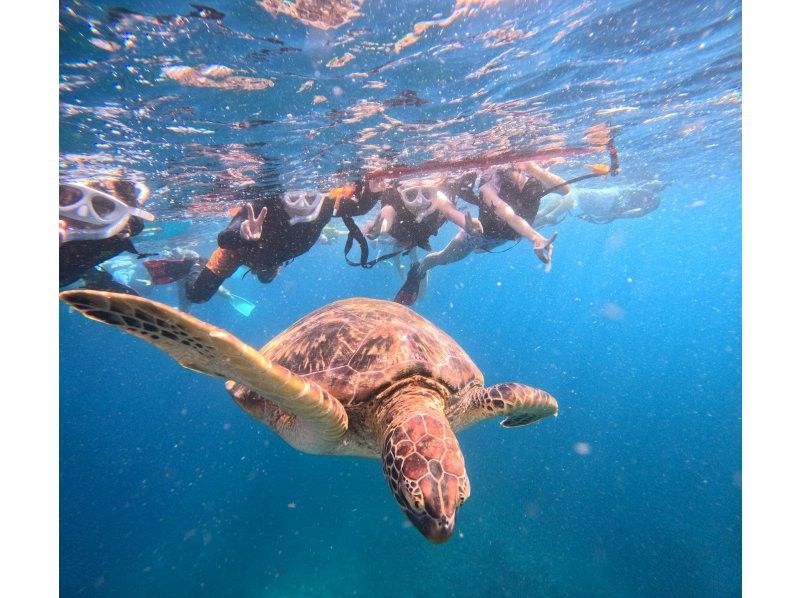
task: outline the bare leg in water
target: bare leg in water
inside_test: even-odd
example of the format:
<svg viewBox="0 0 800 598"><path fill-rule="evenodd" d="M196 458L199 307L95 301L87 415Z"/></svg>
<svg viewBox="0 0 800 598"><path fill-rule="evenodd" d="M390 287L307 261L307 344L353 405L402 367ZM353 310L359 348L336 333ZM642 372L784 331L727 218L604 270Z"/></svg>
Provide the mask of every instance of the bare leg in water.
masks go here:
<svg viewBox="0 0 800 598"><path fill-rule="evenodd" d="M401 256L402 255L396 255L390 260L401 280L405 280L408 270L408 269ZM417 248L414 247L409 250L408 256L412 264L419 262ZM392 249L393 252L402 251L404 247L395 244Z"/></svg>
<svg viewBox="0 0 800 598"><path fill-rule="evenodd" d="M427 254L419 264L419 274L420 278L424 277L431 268L456 262L463 259L473 252L473 246L464 230L458 232L454 238L450 241L446 247L439 251Z"/></svg>

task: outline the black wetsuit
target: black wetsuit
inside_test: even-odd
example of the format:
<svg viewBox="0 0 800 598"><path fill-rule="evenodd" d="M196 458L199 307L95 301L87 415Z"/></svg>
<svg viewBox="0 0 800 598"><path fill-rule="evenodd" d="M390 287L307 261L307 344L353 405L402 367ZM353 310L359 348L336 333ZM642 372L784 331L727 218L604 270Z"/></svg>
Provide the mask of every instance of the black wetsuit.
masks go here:
<svg viewBox="0 0 800 598"><path fill-rule="evenodd" d="M512 208L516 214L529 223L533 222L538 212L541 199L544 195L545 188L539 180L531 176L521 190L513 183L503 180L497 195ZM487 205L484 201L478 201L479 213L479 218L483 228L483 236L487 238L514 240L521 238L519 234L502 219L497 215L491 205Z"/></svg>
<svg viewBox="0 0 800 598"><path fill-rule="evenodd" d="M257 271L262 269L267 270L277 267L307 252L318 239L323 229L333 217L334 202L326 200L320 210L318 217L314 221L290 224L290 216L284 211L280 197L275 195L253 202L254 213L258 215L262 208L266 207L268 211L264 221L262 239L256 242L245 241L241 238L240 227L247 217L247 209L242 207L225 230L219 233L217 240L220 248L243 252L244 259L242 264Z"/></svg>
<svg viewBox="0 0 800 598"><path fill-rule="evenodd" d="M323 229L332 220L335 204L332 199L326 198L317 218L310 222L290 224L290 217L284 210L280 194L273 194L251 201L255 215L264 207L268 209L262 226L262 238L258 241L247 241L241 238L240 231L241 224L247 219L247 208L242 206L230 223L218 236L218 248L208 261L199 263L193 267L186 280L186 295L191 302L198 303L204 302L211 298L221 285L241 264L251 269L261 282L268 283L277 275L279 267L304 254L317 242ZM378 195L369 192L358 185L355 195L358 201L342 200L337 216L356 216L365 214L377 203Z"/></svg>
<svg viewBox="0 0 800 598"><path fill-rule="evenodd" d="M381 197L381 206L392 206L396 215L390 233L400 246L407 248L418 247L431 251L429 239L437 234L442 225L446 222L446 216L437 210L424 217L421 221L417 222L416 217L405 205L398 190L391 189L384 192Z"/></svg>
<svg viewBox="0 0 800 598"><path fill-rule="evenodd" d="M61 244L59 248L59 286L62 287L76 282L86 273L96 266L126 251L139 255L130 238L142 232L143 224L141 218L131 217L125 231L111 238L98 240L69 241Z"/></svg>
<svg viewBox="0 0 800 598"><path fill-rule="evenodd" d="M101 268L97 267L88 271L82 276L84 283L83 288L91 290L108 291L116 293L127 294L135 296L140 296L137 292L131 288L114 280L112 275Z"/></svg>

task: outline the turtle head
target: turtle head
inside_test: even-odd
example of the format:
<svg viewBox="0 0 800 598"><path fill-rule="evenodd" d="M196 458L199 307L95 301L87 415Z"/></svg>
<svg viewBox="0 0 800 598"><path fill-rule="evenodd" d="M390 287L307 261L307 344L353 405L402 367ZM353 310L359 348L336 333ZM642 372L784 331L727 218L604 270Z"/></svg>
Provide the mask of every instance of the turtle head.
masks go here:
<svg viewBox="0 0 800 598"><path fill-rule="evenodd" d="M454 529L457 509L469 498L470 487L461 450L447 419L441 413L427 412L415 415L394 424L386 435L382 453L383 469L388 482L398 503L414 526L429 540L435 543L441 543L449 539Z"/></svg>

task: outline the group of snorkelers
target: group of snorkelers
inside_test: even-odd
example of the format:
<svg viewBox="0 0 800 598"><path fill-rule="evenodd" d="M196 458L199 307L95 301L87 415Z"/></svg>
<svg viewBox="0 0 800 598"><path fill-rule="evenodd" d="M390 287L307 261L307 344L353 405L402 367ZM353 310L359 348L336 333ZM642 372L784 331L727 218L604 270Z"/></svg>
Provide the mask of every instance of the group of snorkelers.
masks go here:
<svg viewBox="0 0 800 598"><path fill-rule="evenodd" d="M144 261L153 284L180 283L183 308L210 300L242 265L264 283L272 282L284 265L305 253L328 232L333 218L341 219L349 232L344 254L349 264L368 268L383 260L409 255L413 262L394 301L407 305L415 304L428 272L435 267L462 260L473 252L491 252L509 241L528 240L536 257L549 269L557 233L547 238L537 231L538 227L557 224L571 211L587 221L601 222L642 216L659 206L658 193L663 186L657 181L631 189L610 188L573 191L574 181L567 181L531 160L484 168L453 176L398 180L359 180L325 192L314 190L263 193L256 187L248 188L229 225L217 236L217 247L206 260L193 252L163 256L139 253L132 241L154 217L143 208L150 193L144 184L118 179L82 183L64 182L59 187L60 287L82 282L88 288L135 293L101 268L100 264L126 251L140 258L157 258ZM460 229L441 251L432 251L430 241L449 220ZM368 239L390 242L392 251L370 260ZM360 228L353 219L370 213L378 205L377 216ZM477 208L477 216L457 208L459 199ZM354 262L348 255L354 243L360 246L361 258ZM420 249L428 252L421 260L416 257Z"/></svg>

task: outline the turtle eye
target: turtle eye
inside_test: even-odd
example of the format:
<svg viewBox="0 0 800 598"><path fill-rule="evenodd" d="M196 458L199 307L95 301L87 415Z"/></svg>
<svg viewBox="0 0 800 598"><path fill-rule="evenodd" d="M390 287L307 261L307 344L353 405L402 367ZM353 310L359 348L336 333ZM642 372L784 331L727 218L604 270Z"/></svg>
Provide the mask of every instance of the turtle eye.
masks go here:
<svg viewBox="0 0 800 598"><path fill-rule="evenodd" d="M459 507L463 505L470 496L470 484L468 478L464 477L460 482L459 487Z"/></svg>

